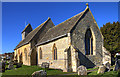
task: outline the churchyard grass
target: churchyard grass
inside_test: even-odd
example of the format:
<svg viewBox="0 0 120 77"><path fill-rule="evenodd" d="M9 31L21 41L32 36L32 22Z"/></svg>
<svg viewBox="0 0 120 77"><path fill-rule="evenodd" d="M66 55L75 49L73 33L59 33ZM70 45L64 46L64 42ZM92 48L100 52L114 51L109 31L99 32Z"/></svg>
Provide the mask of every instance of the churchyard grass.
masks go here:
<svg viewBox="0 0 120 77"><path fill-rule="evenodd" d="M110 77L119 77L120 75L118 76L118 72L116 71L105 72L104 74L97 74L97 71L93 71L93 72L88 73L88 75L97 75L101 77L101 76L104 77L109 76Z"/></svg>
<svg viewBox="0 0 120 77"><path fill-rule="evenodd" d="M44 68L41 68L37 66L27 66L23 65L22 67L15 69L9 70L5 70L5 72L1 75L31 75L33 72L41 70L44 70ZM54 75L63 74L72 73L70 72L63 72L60 70L54 69L51 69L47 70L47 75Z"/></svg>
<svg viewBox="0 0 120 77"><path fill-rule="evenodd" d="M89 70L97 70L99 68L88 68L90 69L86 69Z"/></svg>
<svg viewBox="0 0 120 77"><path fill-rule="evenodd" d="M41 70L45 70L44 69L37 66L27 66L23 65L22 67L15 69L10 70L6 70L2 75L31 75L33 72ZM119 77L118 74L118 72L116 71L105 72L104 74L97 74L97 69L99 68L91 68L86 70L94 70L96 71L92 71L88 73L89 76L87 77L92 76L94 75L95 77L96 75L99 76L105 77L109 75L109 77ZM67 72L63 72L60 70L54 69L51 69L47 70L47 75L63 75L67 74L69 75L67 76L72 75L72 77L76 76L77 74L78 73ZM119 74L120 74L120 73L119 72Z"/></svg>

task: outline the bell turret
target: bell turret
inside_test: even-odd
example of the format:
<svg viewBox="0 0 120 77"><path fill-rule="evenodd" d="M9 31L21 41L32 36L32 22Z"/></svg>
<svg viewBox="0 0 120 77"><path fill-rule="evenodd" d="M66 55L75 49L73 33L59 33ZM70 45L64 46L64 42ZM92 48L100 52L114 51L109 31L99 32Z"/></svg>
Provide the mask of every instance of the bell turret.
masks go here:
<svg viewBox="0 0 120 77"><path fill-rule="evenodd" d="M25 39L26 36L33 30L30 24L28 24L22 32L22 40Z"/></svg>

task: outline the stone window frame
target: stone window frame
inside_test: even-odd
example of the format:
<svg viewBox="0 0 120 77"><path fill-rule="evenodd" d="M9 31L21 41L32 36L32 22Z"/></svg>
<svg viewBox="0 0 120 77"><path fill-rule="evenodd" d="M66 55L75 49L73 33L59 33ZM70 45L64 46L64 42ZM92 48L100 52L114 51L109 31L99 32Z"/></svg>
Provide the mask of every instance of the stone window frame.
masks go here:
<svg viewBox="0 0 120 77"><path fill-rule="evenodd" d="M43 58L42 55L42 50L40 46L39 53L39 58L42 59Z"/></svg>
<svg viewBox="0 0 120 77"><path fill-rule="evenodd" d="M18 60L20 61L20 53L21 53L19 48L17 52L18 56Z"/></svg>
<svg viewBox="0 0 120 77"><path fill-rule="evenodd" d="M22 63L23 61L23 53L21 52L19 56L19 62Z"/></svg>
<svg viewBox="0 0 120 77"><path fill-rule="evenodd" d="M17 57L17 53L15 56L15 60L19 59Z"/></svg>
<svg viewBox="0 0 120 77"><path fill-rule="evenodd" d="M18 53L20 56L20 50L19 48Z"/></svg>
<svg viewBox="0 0 120 77"><path fill-rule="evenodd" d="M24 52L25 56L25 60L27 60L27 49L25 47Z"/></svg>
<svg viewBox="0 0 120 77"><path fill-rule="evenodd" d="M92 31L91 28L87 28L85 33L85 55L95 55L95 53L94 50L95 48L94 48L94 44L95 44L94 38L95 38L94 35ZM90 49L89 49L89 54L86 53L86 33L87 33L87 31L89 30L91 34L91 37L90 37ZM91 47L91 41L92 41L92 47ZM92 49L91 49L92 48ZM92 51L91 51L92 50Z"/></svg>
<svg viewBox="0 0 120 77"><path fill-rule="evenodd" d="M53 60L57 60L57 48L55 42L52 49L52 56Z"/></svg>

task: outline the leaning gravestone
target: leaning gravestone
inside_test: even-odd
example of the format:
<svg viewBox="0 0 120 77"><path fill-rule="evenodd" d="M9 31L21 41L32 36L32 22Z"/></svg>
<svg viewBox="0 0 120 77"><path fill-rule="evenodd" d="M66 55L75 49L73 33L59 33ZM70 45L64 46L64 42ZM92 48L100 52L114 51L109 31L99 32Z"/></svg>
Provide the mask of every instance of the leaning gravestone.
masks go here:
<svg viewBox="0 0 120 77"><path fill-rule="evenodd" d="M110 70L110 66L112 65L108 62L105 62L104 65L106 68L106 72L109 72Z"/></svg>
<svg viewBox="0 0 120 77"><path fill-rule="evenodd" d="M97 74L101 74L99 73L103 74L105 72L106 68L103 64L101 67L100 65L97 73Z"/></svg>
<svg viewBox="0 0 120 77"><path fill-rule="evenodd" d="M43 70L39 70L41 71L37 71L32 74L32 77L47 77L47 73Z"/></svg>
<svg viewBox="0 0 120 77"><path fill-rule="evenodd" d="M87 70L85 66L82 65L78 67L78 75L87 75Z"/></svg>

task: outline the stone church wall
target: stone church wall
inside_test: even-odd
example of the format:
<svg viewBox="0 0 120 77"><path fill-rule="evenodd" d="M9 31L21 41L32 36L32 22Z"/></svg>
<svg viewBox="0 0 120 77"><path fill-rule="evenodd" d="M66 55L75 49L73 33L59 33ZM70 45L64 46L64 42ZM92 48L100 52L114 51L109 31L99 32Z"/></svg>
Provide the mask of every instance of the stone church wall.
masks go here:
<svg viewBox="0 0 120 77"><path fill-rule="evenodd" d="M108 51L107 50L105 47L102 47L103 51L103 64L107 62L109 62L111 65L111 53Z"/></svg>
<svg viewBox="0 0 120 77"><path fill-rule="evenodd" d="M63 71L66 65L65 64L65 55L64 57L65 53L65 49L69 47L69 38L68 37L64 37L62 38L57 40L44 45L41 45L37 47L38 57L38 65L41 65L43 61L44 62L48 62L50 64L50 68L59 69L63 69ZM53 60L52 51L54 43L56 45L57 51L57 60ZM42 59L40 59L40 53L39 55L40 49L41 46L42 54Z"/></svg>
<svg viewBox="0 0 120 77"><path fill-rule="evenodd" d="M46 22L48 23L43 24L45 25L41 27L41 30L39 30L31 41L31 48L33 48L42 38L50 28L54 27L54 25L51 19L50 19Z"/></svg>
<svg viewBox="0 0 120 77"><path fill-rule="evenodd" d="M42 40L41 39L50 28L54 27L54 25L52 21L51 20L50 18L44 25L44 26L41 27L41 30L39 30L31 41L31 49L32 49L31 53L30 57L31 55L31 65L37 65L37 53L35 45L39 42L38 41Z"/></svg>
<svg viewBox="0 0 120 77"><path fill-rule="evenodd" d="M27 54L27 60L25 60L25 55L24 51L26 47L27 53L28 55L30 51L30 44L27 44L15 50L15 52L14 56L15 56L17 55L17 59L19 63L20 61L20 57L19 57L22 52L22 59L23 65L30 65L30 58ZM14 59L15 59L15 58L14 57Z"/></svg>
<svg viewBox="0 0 120 77"><path fill-rule="evenodd" d="M73 46L79 49L78 56L80 60L80 64L85 66L89 68L92 67L96 66L94 65L98 65L102 64L102 60L103 56L102 53L103 39L100 31L97 25L96 24L96 23L91 14L91 11L87 10L86 12L82 17L75 27L73 29L71 32L71 41ZM85 55L85 34L87 29L89 29L89 27L92 33L93 39L93 55Z"/></svg>
<svg viewBox="0 0 120 77"><path fill-rule="evenodd" d="M71 44L71 48L70 46L71 50L71 58L72 68L72 72L77 72L77 69L79 65L78 52Z"/></svg>

